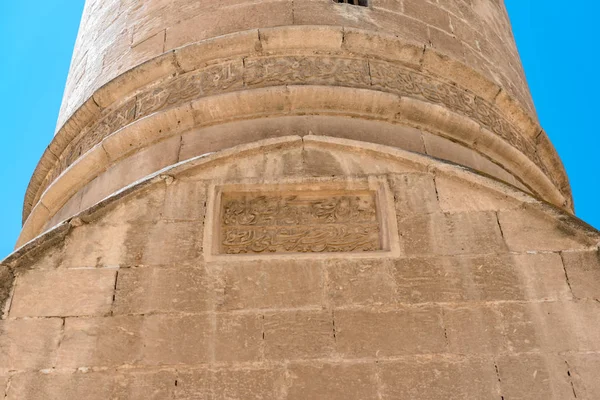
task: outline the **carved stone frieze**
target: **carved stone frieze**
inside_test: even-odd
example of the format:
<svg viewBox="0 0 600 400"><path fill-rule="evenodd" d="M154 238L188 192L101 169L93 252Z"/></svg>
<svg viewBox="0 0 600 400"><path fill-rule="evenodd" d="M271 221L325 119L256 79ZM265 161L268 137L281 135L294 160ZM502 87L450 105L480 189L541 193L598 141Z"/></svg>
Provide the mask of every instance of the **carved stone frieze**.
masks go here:
<svg viewBox="0 0 600 400"><path fill-rule="evenodd" d="M240 89L244 87L260 87L273 85L304 84L361 87L369 87L442 105L455 112L467 116L498 135L527 156L543 170L547 170L537 153L535 145L525 138L513 124L503 117L493 104L460 87L395 63L380 61L327 56L310 55L306 56L270 56L231 60L203 68L165 81L159 85L148 88L110 112L95 125L89 127L60 156L58 165L49 175L48 184L80 156L113 132L134 121L150 114L183 104L199 97Z"/></svg>
<svg viewBox="0 0 600 400"><path fill-rule="evenodd" d="M370 85L368 61L360 59L355 59L309 56L291 56L289 57L256 57L246 59L244 72L246 84L254 86L296 84L330 85L359 87L365 87Z"/></svg>
<svg viewBox="0 0 600 400"><path fill-rule="evenodd" d="M244 193L228 193L223 195L220 222L220 249L223 254L279 253L362 252L381 250L380 230L377 216L375 192L361 192L342 194L311 193L304 192L280 194L275 192L262 194Z"/></svg>
<svg viewBox="0 0 600 400"><path fill-rule="evenodd" d="M474 120L498 135L525 154L540 166L541 164L536 154L534 145L523 137L521 133L498 112L492 104L468 91L456 86L392 63L371 61L370 69L373 86L384 90L393 92L402 96L417 97L435 103L443 105L453 111L466 116Z"/></svg>

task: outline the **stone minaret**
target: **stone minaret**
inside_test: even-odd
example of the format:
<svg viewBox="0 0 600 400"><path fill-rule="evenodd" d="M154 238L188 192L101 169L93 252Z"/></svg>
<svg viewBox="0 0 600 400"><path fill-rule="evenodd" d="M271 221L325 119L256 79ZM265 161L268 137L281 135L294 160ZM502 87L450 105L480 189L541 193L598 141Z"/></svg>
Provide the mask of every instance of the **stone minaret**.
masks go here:
<svg viewBox="0 0 600 400"><path fill-rule="evenodd" d="M56 134L33 175L27 192L18 249L0 264L0 390L8 400L319 399L478 399L600 399L600 335L600 233L575 218L568 181L559 158L537 120L502 0L87 0Z"/></svg>

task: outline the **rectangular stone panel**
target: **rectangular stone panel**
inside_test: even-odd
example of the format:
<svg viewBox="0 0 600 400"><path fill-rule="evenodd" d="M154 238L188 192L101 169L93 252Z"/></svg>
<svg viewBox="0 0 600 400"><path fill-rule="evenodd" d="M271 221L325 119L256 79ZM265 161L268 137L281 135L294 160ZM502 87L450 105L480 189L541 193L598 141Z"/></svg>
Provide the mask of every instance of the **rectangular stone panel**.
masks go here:
<svg viewBox="0 0 600 400"><path fill-rule="evenodd" d="M47 319L23 320L16 320L0 321L0 370L41 369L54 367L55 358L61 334L62 320L58 318Z"/></svg>
<svg viewBox="0 0 600 400"><path fill-rule="evenodd" d="M433 358L412 359L390 362L385 362L380 365L380 377L383 389L383 399L394 399L429 400L448 399L498 400L502 398L498 393L498 379L496 375L493 360L479 359L474 360L457 358L431 357Z"/></svg>
<svg viewBox="0 0 600 400"><path fill-rule="evenodd" d="M364 192L330 193L318 191L313 193L299 192L223 193L220 220L220 252L227 254L254 253L264 253L354 252L382 250L376 213L375 196L373 192Z"/></svg>
<svg viewBox="0 0 600 400"><path fill-rule="evenodd" d="M63 316L82 316L103 315L109 311L112 305L116 275L116 269L83 269L74 270L29 271L18 277L10 313L10 317L40 317Z"/></svg>
<svg viewBox="0 0 600 400"><path fill-rule="evenodd" d="M394 212L389 190L385 178L331 181L315 180L306 182L274 185L257 184L252 182L213 187L209 196L212 203L209 207L205 245L209 256L259 258L271 255L308 255L350 253L371 256L387 254L398 248L397 240L390 240L396 230L392 228L396 219L389 214Z"/></svg>
<svg viewBox="0 0 600 400"><path fill-rule="evenodd" d="M414 308L404 308L393 311L379 312L367 310L345 310L335 311L334 317L336 334L336 345L338 353L347 358L380 357L387 357L405 355L441 353L446 351L446 341L441 316L441 310L435 307L416 307Z"/></svg>
<svg viewBox="0 0 600 400"><path fill-rule="evenodd" d="M360 363L355 364L351 363L324 363L306 364L291 364L288 368L288 378L287 400L325 399L332 400L361 400L378 398L377 391L377 379L374 364Z"/></svg>

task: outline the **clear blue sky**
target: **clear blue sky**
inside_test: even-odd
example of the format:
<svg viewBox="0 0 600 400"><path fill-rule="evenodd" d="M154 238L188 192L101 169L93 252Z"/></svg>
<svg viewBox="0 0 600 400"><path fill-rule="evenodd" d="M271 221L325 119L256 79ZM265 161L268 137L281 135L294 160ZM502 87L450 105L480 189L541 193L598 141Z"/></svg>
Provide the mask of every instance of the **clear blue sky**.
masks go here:
<svg viewBox="0 0 600 400"><path fill-rule="evenodd" d="M0 130L0 176L3 188L0 200L0 259L10 253L20 230L22 200L29 180L37 162L53 135L84 0L60 0L8 1L0 0ZM551 0L505 0L513 23L513 28L540 119L556 147L567 169L574 193L577 216L600 229L600 216L596 204L600 191L598 173L600 141L597 120L600 81L596 75L598 68L597 42L599 38L597 17L600 13L599 2L575 3L571 6Z"/></svg>

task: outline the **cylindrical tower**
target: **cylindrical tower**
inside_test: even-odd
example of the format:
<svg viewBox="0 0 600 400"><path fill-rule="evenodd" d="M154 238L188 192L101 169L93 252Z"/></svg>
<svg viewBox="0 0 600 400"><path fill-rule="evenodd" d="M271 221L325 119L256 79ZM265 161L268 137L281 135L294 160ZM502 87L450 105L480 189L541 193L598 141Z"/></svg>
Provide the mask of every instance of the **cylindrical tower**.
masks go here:
<svg viewBox="0 0 600 400"><path fill-rule="evenodd" d="M0 380L8 399L518 399L599 398L600 388L592 372L600 365L600 336L590 327L600 322L600 234L572 216L573 206L567 176L553 147L537 120L502 0L143 0L87 0L55 136L42 158L27 189L18 249L0 265L0 303L4 309L0 329Z"/></svg>

